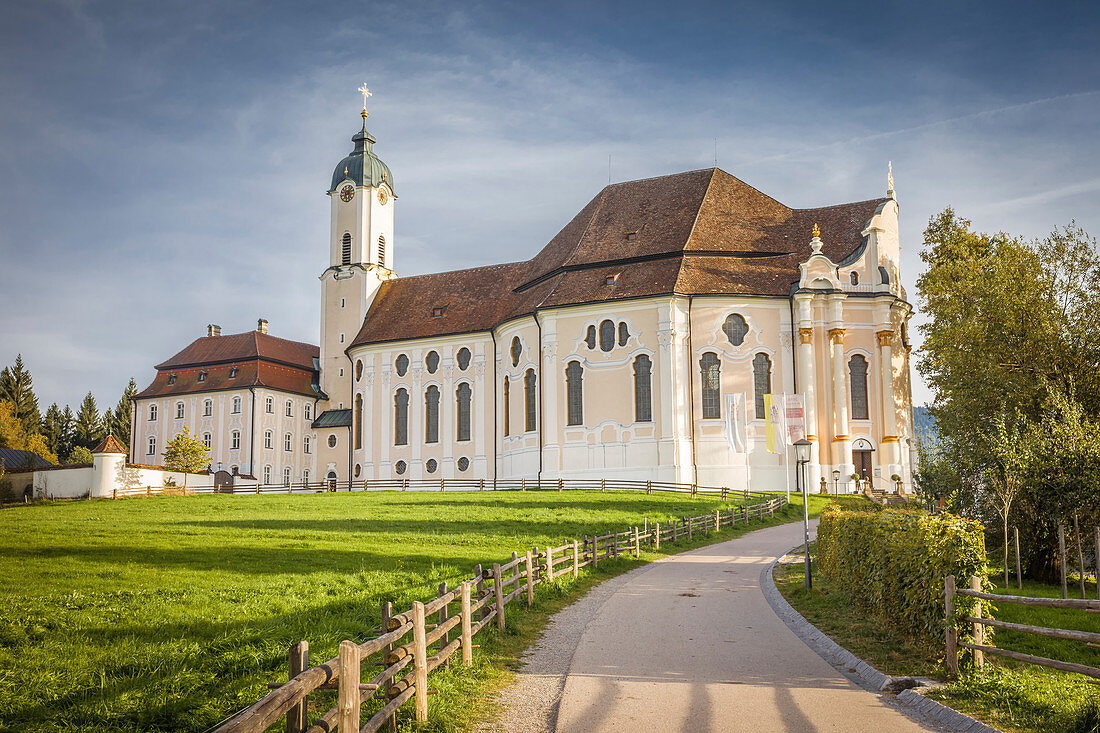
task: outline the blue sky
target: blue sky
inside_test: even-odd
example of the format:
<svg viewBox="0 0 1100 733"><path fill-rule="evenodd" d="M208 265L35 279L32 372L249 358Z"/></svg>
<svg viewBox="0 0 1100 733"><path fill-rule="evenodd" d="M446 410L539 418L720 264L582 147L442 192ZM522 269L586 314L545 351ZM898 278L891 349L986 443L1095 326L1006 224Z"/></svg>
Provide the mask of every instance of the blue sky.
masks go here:
<svg viewBox="0 0 1100 733"><path fill-rule="evenodd" d="M370 128L396 180L396 269L409 274L528 258L609 180L627 180L711 166L717 149L719 166L791 206L809 207L881 196L892 159L902 213L903 283L914 297L920 235L929 217L951 204L979 228L1039 237L1073 218L1092 233L1100 232L1100 138L1100 59L1095 46L1100 16L1095 3L468 3L92 2L46 0L0 6L0 364L23 352L42 402L77 403L90 388L102 406L113 405L131 375L144 388L153 368L216 322L228 333L251 329L264 316L277 336L317 342L319 275L327 261L328 179L359 125L360 83L372 87ZM929 398L918 383L916 402Z"/></svg>

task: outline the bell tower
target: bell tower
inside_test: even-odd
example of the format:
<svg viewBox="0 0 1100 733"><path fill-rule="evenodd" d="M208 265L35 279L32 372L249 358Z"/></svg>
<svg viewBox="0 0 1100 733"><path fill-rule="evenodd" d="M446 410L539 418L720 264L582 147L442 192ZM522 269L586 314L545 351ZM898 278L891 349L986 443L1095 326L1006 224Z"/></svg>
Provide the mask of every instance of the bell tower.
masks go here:
<svg viewBox="0 0 1100 733"><path fill-rule="evenodd" d="M359 329L381 283L395 275L392 269L395 196L391 171L372 150L376 140L366 129L366 100L370 93L365 86L360 89L364 96L363 124L361 130L352 137L354 148L334 169L329 190L331 216L329 265L320 277L322 289L321 328L321 389L329 398L327 409L350 408L352 403L352 366L345 355Z"/></svg>

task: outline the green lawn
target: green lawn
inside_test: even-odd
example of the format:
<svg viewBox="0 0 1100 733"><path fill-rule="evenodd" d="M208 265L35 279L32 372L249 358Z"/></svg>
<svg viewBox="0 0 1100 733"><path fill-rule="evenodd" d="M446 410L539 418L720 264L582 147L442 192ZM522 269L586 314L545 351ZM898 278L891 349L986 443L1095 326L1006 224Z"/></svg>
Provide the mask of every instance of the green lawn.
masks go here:
<svg viewBox="0 0 1100 733"><path fill-rule="evenodd" d="M432 597L439 582L469 578L475 563L504 559L512 551L653 520L700 514L723 504L708 499L634 493L522 492L315 494L283 496L212 496L52 503L4 508L0 514L0 730L38 731L73 730L147 731L204 730L266 693L265 683L285 678L285 654L290 643L307 638L315 662L334 656L340 639L368 637L379 622L379 603L387 599L403 610L412 600ZM475 671L449 674L451 694L433 696L433 710L445 709L449 696L470 715L471 700L497 677L484 661L494 654L507 660L533 638L541 622L537 613L529 621L509 623L513 638L487 643ZM581 585L627 568L636 560L602 563L598 574ZM547 613L577 590L564 587L541 603ZM773 521L791 521L802 514L794 505Z"/></svg>
<svg viewBox="0 0 1100 733"><path fill-rule="evenodd" d="M1089 678L987 655L983 670L964 669L958 679L952 681L928 696L1003 730L1051 733L1100 731L1100 692ZM893 630L887 622L865 615L837 584L815 572L813 591L804 590L802 565L786 567L776 573L776 584L794 608L843 647L890 675L919 675L944 680L943 647L925 648ZM1100 650L1089 648L1085 644L996 629L995 645L1035 655L1100 667ZM1078 610L1052 609L1003 603L995 604L994 618L1029 625L1100 632L1100 616ZM1060 587L1024 581L1024 590L996 588L997 593L1038 597L1059 597ZM993 572L990 579L994 584L1003 583L1003 576Z"/></svg>

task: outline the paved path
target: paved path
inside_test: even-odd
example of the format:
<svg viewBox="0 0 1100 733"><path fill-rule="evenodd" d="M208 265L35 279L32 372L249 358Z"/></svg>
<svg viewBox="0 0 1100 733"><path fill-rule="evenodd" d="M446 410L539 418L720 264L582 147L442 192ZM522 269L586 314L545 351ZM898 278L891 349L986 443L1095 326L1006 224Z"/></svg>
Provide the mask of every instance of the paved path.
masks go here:
<svg viewBox="0 0 1100 733"><path fill-rule="evenodd" d="M556 731L564 733L675 731L928 731L874 693L859 688L817 655L778 618L762 594L759 577L766 566L801 540L801 525L791 524L752 532L739 538L667 558L603 583L577 603L555 616L541 642L529 652L517 684L501 697L505 710L499 725L507 731Z"/></svg>

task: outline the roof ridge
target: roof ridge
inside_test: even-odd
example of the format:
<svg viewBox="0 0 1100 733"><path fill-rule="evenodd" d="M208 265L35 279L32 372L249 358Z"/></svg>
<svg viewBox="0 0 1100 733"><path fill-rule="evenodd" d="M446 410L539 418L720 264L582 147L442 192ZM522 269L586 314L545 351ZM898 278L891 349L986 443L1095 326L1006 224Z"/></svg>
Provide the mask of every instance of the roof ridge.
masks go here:
<svg viewBox="0 0 1100 733"><path fill-rule="evenodd" d="M877 197L875 198L816 207L798 208L791 208L791 212L807 212L841 208L851 206L856 206L864 204L875 203L893 200L889 197Z"/></svg>

